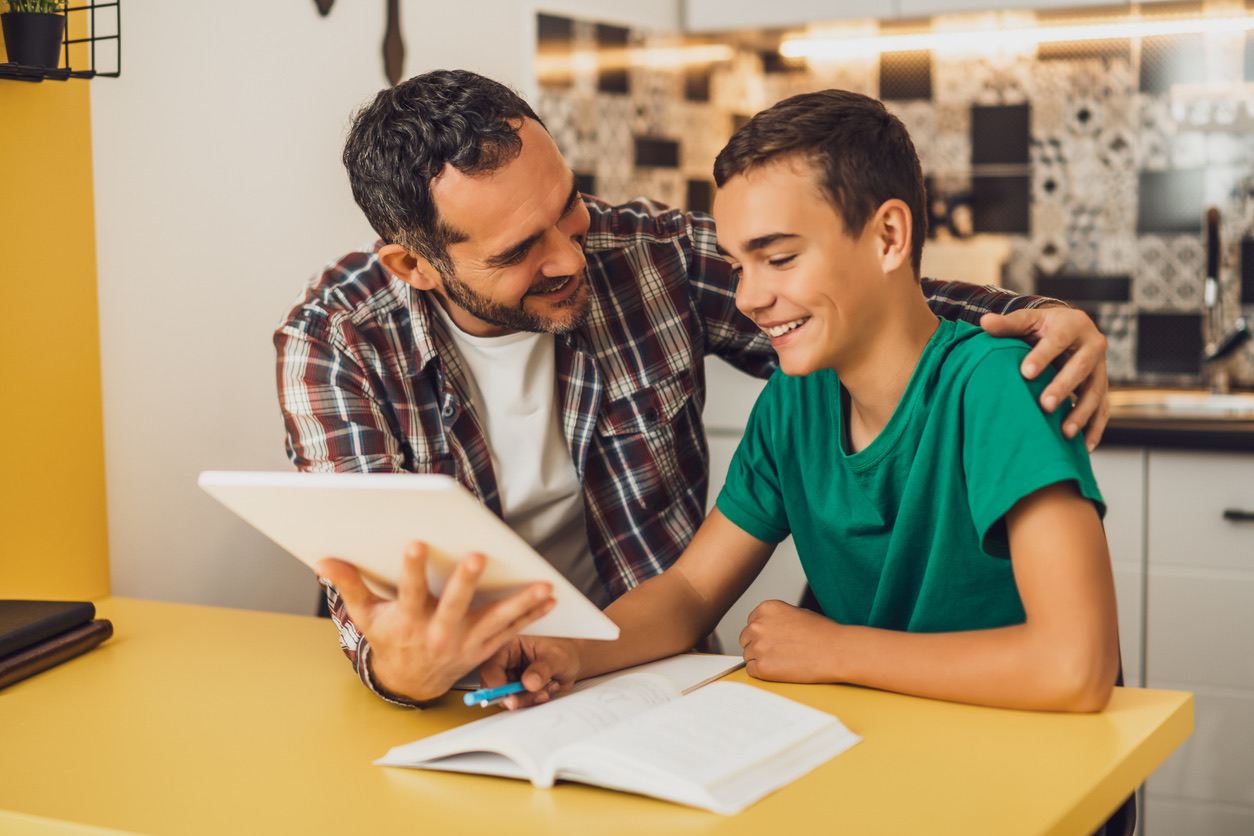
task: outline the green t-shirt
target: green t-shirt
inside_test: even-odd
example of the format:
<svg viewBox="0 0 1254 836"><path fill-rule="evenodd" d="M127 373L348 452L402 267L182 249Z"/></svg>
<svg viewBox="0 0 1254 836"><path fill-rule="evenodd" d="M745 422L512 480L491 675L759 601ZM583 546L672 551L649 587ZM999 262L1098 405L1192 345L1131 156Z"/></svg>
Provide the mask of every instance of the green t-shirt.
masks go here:
<svg viewBox="0 0 1254 836"><path fill-rule="evenodd" d="M1036 402L1053 371L1027 382L1018 369L1029 348L1017 340L992 338L974 325L942 321L922 353L902 398L884 429L865 449L850 455L846 446L839 379L831 369L796 378L776 372L757 401L716 506L739 528L765 543L779 542L791 532L812 590L827 615L840 623L917 632L941 632L991 628L1024 622L1025 616L1012 573L1004 517L1016 502L1043 487L1069 480L1105 514L1082 437L1067 441L1060 431L1065 408L1046 415Z"/></svg>

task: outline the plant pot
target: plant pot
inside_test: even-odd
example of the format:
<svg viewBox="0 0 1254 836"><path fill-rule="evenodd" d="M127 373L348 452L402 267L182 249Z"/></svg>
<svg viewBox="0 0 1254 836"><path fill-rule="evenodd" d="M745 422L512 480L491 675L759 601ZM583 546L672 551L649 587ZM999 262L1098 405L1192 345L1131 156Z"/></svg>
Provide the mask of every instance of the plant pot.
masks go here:
<svg viewBox="0 0 1254 836"><path fill-rule="evenodd" d="M6 49L9 62L33 67L58 68L66 18L61 14L22 12L9 12L0 15Z"/></svg>

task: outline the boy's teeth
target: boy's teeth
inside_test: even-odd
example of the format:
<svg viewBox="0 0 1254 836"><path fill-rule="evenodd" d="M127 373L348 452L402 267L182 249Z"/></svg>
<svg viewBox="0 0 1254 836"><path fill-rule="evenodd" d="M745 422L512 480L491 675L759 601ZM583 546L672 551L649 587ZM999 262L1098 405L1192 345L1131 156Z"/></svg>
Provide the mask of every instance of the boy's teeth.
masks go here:
<svg viewBox="0 0 1254 836"><path fill-rule="evenodd" d="M764 329L771 337L778 337L798 327L806 321L806 317L791 322Z"/></svg>

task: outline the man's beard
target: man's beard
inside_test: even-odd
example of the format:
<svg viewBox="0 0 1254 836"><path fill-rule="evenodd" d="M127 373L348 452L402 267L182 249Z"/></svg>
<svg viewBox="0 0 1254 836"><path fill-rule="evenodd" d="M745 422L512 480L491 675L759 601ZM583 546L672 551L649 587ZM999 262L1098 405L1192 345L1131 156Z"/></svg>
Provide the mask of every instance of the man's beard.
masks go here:
<svg viewBox="0 0 1254 836"><path fill-rule="evenodd" d="M576 288L570 297L558 304L558 308L570 308L576 305L582 306L568 322L558 322L524 310L522 304L533 291L529 291L520 302L517 308L507 306L479 293L454 275L442 275L444 288L449 300L484 322L510 330L544 333L563 334L574 330L583 324L588 312L587 288ZM577 276L551 278L539 287L553 287L561 285L565 279L586 282L586 273Z"/></svg>

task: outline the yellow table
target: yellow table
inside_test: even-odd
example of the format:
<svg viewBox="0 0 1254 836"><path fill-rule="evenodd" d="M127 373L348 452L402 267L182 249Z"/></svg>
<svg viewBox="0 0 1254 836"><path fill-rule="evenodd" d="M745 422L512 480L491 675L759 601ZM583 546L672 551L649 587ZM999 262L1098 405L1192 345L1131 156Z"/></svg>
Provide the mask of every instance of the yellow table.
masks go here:
<svg viewBox="0 0 1254 836"><path fill-rule="evenodd" d="M404 831L431 834L662 834L804 832L865 834L1084 833L1091 830L1192 732L1192 696L1186 693L1118 688L1106 713L1088 716L1052 715L961 706L850 687L754 684L832 713L865 738L861 744L733 818L653 800L568 783L545 791L508 779L376 767L370 762L391 747L484 715L448 699L438 708L419 713L391 707L364 690L339 652L333 624L316 618L116 599L99 602L99 615L114 620L116 637L90 653L0 692L0 833L94 832L94 828L146 833L378 834Z"/></svg>

